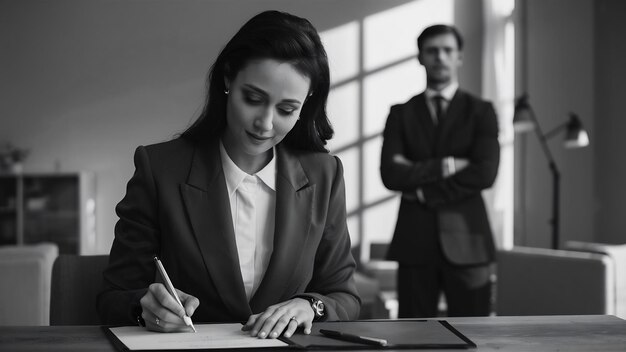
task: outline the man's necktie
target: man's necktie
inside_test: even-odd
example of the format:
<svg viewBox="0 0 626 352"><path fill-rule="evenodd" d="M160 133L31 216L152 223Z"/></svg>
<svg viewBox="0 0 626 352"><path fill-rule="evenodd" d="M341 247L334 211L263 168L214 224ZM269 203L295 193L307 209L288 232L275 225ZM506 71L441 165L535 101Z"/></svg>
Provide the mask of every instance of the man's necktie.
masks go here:
<svg viewBox="0 0 626 352"><path fill-rule="evenodd" d="M433 97L433 99L435 107L436 122L439 123L443 117L444 113L444 106L445 98L439 95L437 95Z"/></svg>

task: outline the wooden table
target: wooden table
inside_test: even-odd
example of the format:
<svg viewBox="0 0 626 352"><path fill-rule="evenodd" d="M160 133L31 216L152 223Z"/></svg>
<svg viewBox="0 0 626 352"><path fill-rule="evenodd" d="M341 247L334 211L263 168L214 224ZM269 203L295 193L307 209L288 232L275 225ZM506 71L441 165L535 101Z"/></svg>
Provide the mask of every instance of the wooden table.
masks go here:
<svg viewBox="0 0 626 352"><path fill-rule="evenodd" d="M626 351L626 321L613 316L590 315L586 316L545 316L511 317L457 318L445 318L451 324L477 344L475 351L582 351L586 352L605 351ZM99 326L53 326L31 327L0 327L0 351L56 351L115 352L114 348Z"/></svg>

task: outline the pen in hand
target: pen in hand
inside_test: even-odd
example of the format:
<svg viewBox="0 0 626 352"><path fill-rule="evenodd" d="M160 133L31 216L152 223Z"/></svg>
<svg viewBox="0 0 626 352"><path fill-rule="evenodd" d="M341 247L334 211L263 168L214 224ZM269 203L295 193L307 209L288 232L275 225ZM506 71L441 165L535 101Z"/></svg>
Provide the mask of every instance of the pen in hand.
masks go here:
<svg viewBox="0 0 626 352"><path fill-rule="evenodd" d="M345 333L338 331L333 330L319 329L320 333L327 337L340 340L359 343L378 346L387 346L387 340L378 338L362 336Z"/></svg>
<svg viewBox="0 0 626 352"><path fill-rule="evenodd" d="M160 274L165 282L165 287L183 309L184 311L184 307L166 271L158 257L154 255L154 260L156 264L158 270ZM185 313L183 318L185 325L190 326L195 333L196 330L190 317Z"/></svg>

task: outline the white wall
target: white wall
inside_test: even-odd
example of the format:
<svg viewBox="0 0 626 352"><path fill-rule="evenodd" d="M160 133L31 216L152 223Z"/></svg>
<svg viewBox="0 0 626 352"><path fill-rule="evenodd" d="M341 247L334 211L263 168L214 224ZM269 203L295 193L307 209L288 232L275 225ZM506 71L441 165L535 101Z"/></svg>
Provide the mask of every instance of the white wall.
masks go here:
<svg viewBox="0 0 626 352"><path fill-rule="evenodd" d="M518 1L518 6L524 13L526 22L524 28L521 59L525 61L519 92L528 91L531 103L545 133L566 120L570 111L578 114L590 135L591 143L588 148L571 150L562 148L563 134L554 137L548 143L561 174L560 221L561 244L568 240L590 241L597 240L594 230L597 205L595 185L596 173L594 155L601 137L596 132L594 62L596 57L594 35L594 4L592 0L547 0ZM517 202L516 223L515 244L538 247L549 247L551 235L550 219L551 215L552 183L547 161L534 134L519 138L515 163L524 165L518 168L516 186L523 202Z"/></svg>

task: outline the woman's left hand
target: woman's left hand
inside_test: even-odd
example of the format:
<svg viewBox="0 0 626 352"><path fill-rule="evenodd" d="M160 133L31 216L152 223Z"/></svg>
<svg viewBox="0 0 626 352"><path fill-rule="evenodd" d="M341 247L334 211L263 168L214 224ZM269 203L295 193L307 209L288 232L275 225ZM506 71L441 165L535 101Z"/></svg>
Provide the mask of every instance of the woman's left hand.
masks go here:
<svg viewBox="0 0 626 352"><path fill-rule="evenodd" d="M255 336L261 338L276 338L282 334L286 337L291 337L299 326L303 326L305 334L310 334L314 317L314 314L310 304L306 299L300 298L293 298L293 299L274 305L270 306L262 313L251 315L241 330L250 331L251 336Z"/></svg>

